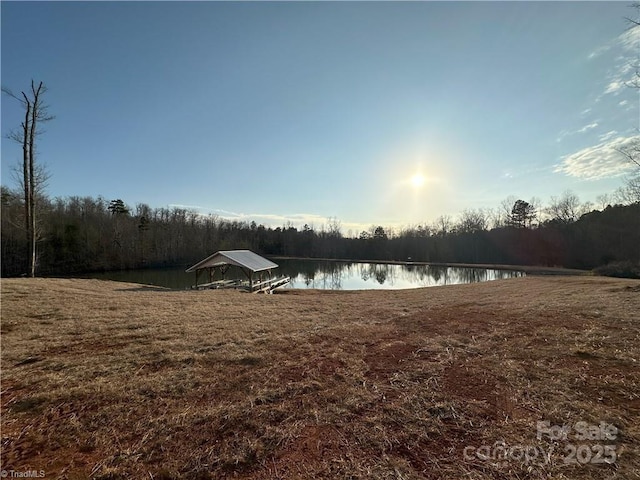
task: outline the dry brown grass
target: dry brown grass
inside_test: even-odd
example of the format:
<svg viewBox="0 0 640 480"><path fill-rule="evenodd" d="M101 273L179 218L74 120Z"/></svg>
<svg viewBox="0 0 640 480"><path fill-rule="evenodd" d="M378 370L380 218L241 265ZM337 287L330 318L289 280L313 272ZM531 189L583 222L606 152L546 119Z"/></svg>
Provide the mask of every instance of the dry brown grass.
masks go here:
<svg viewBox="0 0 640 480"><path fill-rule="evenodd" d="M299 291L263 296L224 291L172 291L97 280L20 279L2 280L2 469L46 471L47 478L130 478L181 479L232 478L515 479L563 479L640 478L640 393L639 282L593 277L528 278L480 284L401 291L335 292ZM611 423L621 430L616 440L577 443L614 445L618 460L611 464L565 465L567 441L536 438L536 421L560 425ZM555 449L547 461L509 458L498 461L463 455L464 448L497 444Z"/></svg>

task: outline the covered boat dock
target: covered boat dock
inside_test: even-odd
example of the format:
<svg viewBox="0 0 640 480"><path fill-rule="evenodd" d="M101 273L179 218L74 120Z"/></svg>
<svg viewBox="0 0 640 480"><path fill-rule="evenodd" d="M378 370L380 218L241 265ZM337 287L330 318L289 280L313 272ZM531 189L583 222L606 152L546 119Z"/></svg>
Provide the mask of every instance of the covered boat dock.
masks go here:
<svg viewBox="0 0 640 480"><path fill-rule="evenodd" d="M277 264L249 250L232 250L228 251L219 251L201 261L187 269L187 273L196 272L195 289L218 288L234 288L254 292L271 293L274 289L288 284L291 278L282 276L273 276L273 269L279 268ZM225 275L231 266L238 267L246 276L248 280L232 279L225 279ZM200 277L203 272L208 272L207 282L199 284ZM214 280L215 274L219 269L222 279Z"/></svg>

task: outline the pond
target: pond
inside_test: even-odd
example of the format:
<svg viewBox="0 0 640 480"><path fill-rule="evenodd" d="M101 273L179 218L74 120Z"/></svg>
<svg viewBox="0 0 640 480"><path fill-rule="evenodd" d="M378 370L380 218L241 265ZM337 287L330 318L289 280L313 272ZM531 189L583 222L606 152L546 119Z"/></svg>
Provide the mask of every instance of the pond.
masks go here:
<svg viewBox="0 0 640 480"><path fill-rule="evenodd" d="M432 265L369 263L287 259L278 259L274 261L279 265L278 274L291 277L291 282L285 288L343 290L384 289L404 289L480 282L525 276L524 272L481 268L436 266ZM185 270L188 266L180 267L104 272L82 275L83 278L93 278L137 283L160 286L176 289L189 289L195 282L195 273L186 274ZM233 268L226 273L226 278L244 278L242 272Z"/></svg>

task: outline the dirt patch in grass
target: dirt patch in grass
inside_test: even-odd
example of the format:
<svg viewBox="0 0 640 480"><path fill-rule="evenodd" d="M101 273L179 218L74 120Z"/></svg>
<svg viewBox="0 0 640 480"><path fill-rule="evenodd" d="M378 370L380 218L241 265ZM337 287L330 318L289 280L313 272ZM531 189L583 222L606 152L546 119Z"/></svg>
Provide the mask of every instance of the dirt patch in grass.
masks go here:
<svg viewBox="0 0 640 480"><path fill-rule="evenodd" d="M95 479L143 478L170 479L242 478L503 479L565 479L638 478L640 437L640 342L638 281L594 277L553 277L524 278L478 284L399 291L322 292L299 291L263 296L222 291L178 292L94 280L20 279L2 280L2 420L2 470L43 470L48 478ZM578 427L616 426L616 438L578 438ZM537 424L572 428L564 439L538 433ZM604 445L609 445L607 462L594 462ZM571 445L581 449L580 456L571 457Z"/></svg>

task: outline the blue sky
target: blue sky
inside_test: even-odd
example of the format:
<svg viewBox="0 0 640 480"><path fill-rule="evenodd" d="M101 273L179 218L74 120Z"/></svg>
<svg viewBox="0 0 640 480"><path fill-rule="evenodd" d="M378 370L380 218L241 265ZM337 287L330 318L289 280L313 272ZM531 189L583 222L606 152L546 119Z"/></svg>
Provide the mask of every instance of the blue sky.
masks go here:
<svg viewBox="0 0 640 480"><path fill-rule="evenodd" d="M629 34L624 17L635 13L623 2L1 2L2 27L2 85L16 91L28 88L32 77L48 85L47 100L55 117L39 140L39 159L52 173L47 190L50 197L78 195L122 199L131 206L145 202L152 207L187 206L200 212L272 225L313 223L317 228L331 216L341 222L345 233L374 225L396 226L430 222L440 215L455 215L467 208L496 208L507 196L544 201L569 189L585 201L620 187L628 166L615 150L639 132L639 92L624 86L640 53L638 35ZM2 138L2 184L15 186L10 169L22 158L19 145ZM22 115L16 102L2 96L2 135L18 125ZM410 181L419 172L425 181Z"/></svg>

